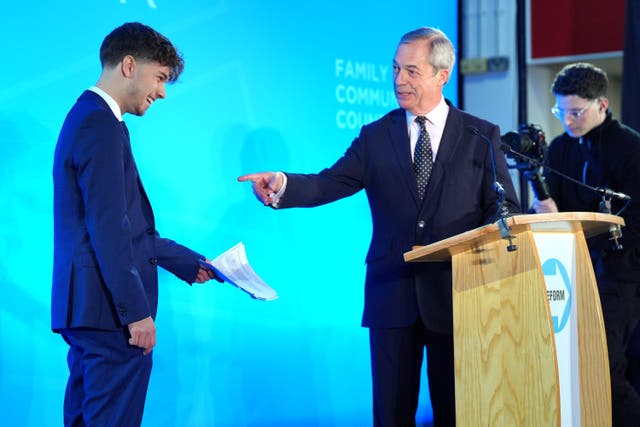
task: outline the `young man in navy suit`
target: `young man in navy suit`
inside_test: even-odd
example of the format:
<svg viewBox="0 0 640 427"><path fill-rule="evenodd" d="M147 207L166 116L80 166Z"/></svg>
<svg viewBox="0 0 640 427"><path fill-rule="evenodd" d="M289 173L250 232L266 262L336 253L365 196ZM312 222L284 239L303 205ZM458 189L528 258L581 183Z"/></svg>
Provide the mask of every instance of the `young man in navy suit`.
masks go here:
<svg viewBox="0 0 640 427"><path fill-rule="evenodd" d="M70 372L64 402L64 425L69 426L140 426L152 363L152 350L156 342L155 318L158 298L158 265L189 283L201 283L217 277L213 271L201 268L200 263L205 257L158 234L155 228L153 211L141 182L131 150L129 134L121 116L126 113L142 116L155 100L166 98L165 83L176 81L183 69L183 60L169 40L148 26L138 23L127 23L112 31L103 41L100 51L102 72L97 84L83 92L66 117L56 146L53 170L54 192L54 262L52 292L52 329L61 334L70 347L67 359Z"/></svg>
<svg viewBox="0 0 640 427"><path fill-rule="evenodd" d="M342 157L332 166L316 174L298 174L265 172L240 176L239 181L252 181L254 192L260 201L275 208L316 206L349 196L364 189L367 195L373 220L373 235L367 258L363 326L369 327L373 386L374 426L396 427L415 426L423 353L427 349L429 386L435 426L455 425L454 365L452 320L451 263L404 263L402 254L416 245L425 245L486 224L495 217L497 196L495 191L491 151L498 153L500 132L497 126L458 110L443 97L442 90L452 71L455 58L454 47L443 32L430 28L421 28L405 34L400 41L393 62L395 95L400 106L375 122L365 125ZM518 212L518 203L504 157L496 155L497 180L505 187L507 208L512 212ZM429 142L428 160L415 161L417 146L426 147ZM419 164L426 165L427 177L423 177ZM419 187L418 181L427 182L425 187Z"/></svg>

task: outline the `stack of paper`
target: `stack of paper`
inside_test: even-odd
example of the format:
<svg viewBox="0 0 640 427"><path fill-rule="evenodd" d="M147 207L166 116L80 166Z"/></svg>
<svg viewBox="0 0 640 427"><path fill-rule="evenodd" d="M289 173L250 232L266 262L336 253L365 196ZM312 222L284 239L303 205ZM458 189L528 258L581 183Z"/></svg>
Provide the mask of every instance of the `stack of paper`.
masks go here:
<svg viewBox="0 0 640 427"><path fill-rule="evenodd" d="M211 261L211 265L202 260L203 267L211 266L215 267L217 274L225 281L248 293L254 298L261 300L273 300L278 298L276 291L266 284L262 278L260 278L250 265L247 258L245 248L241 241Z"/></svg>

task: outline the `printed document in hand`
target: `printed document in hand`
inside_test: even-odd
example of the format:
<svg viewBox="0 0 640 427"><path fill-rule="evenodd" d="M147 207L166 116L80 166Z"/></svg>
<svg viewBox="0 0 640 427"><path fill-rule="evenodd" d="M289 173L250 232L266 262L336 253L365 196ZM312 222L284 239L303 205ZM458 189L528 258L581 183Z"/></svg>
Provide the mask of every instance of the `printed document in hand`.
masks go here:
<svg viewBox="0 0 640 427"><path fill-rule="evenodd" d="M266 301L273 300L278 298L276 291L266 284L257 274L250 265L247 258L244 244L240 242L223 253L210 262L221 273L222 279L231 284L250 294L253 298Z"/></svg>

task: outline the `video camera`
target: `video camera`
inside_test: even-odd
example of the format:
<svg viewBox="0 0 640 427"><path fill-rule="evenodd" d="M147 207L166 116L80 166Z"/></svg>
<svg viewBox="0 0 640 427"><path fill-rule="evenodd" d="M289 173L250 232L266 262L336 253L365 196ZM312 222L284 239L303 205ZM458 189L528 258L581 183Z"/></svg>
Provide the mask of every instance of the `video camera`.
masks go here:
<svg viewBox="0 0 640 427"><path fill-rule="evenodd" d="M501 136L501 140L506 156L516 161L516 163L514 167L521 171L522 175L528 180L535 195L538 200L544 200L550 197L548 188L541 170L545 160L547 152L547 145L544 133L540 127L536 125L521 124L517 132L512 131Z"/></svg>
<svg viewBox="0 0 640 427"><path fill-rule="evenodd" d="M530 124L521 124L517 132L511 131L500 137L503 144L510 148L505 150L508 157L516 161L516 167L520 170L531 170L536 169L545 161L547 150L547 144L544 133L539 126ZM533 162L525 158L533 160Z"/></svg>

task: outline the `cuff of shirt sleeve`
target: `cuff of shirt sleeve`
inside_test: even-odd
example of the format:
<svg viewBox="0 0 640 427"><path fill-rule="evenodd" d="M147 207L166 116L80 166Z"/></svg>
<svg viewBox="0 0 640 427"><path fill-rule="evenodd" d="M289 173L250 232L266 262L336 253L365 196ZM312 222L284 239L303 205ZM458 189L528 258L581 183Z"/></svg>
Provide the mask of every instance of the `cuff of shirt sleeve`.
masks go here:
<svg viewBox="0 0 640 427"><path fill-rule="evenodd" d="M274 208L278 208L281 200L285 192L288 180L287 179L287 175L282 172L275 172L278 177L282 178L283 183L281 187L276 193L271 196L273 201L269 204Z"/></svg>

